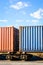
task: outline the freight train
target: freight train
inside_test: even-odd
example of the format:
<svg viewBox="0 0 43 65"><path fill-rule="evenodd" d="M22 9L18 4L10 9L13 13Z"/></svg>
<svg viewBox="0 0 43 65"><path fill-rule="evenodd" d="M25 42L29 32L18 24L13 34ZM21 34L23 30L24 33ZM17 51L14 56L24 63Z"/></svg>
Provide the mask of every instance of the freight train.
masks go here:
<svg viewBox="0 0 43 65"><path fill-rule="evenodd" d="M24 60L31 59L33 55L37 55L38 56L43 57L43 26L21 26L20 25L19 30L12 26L13 27L0 27L0 55L2 55L6 56L6 59L10 59L10 61L13 57L16 58L21 58L19 59Z"/></svg>

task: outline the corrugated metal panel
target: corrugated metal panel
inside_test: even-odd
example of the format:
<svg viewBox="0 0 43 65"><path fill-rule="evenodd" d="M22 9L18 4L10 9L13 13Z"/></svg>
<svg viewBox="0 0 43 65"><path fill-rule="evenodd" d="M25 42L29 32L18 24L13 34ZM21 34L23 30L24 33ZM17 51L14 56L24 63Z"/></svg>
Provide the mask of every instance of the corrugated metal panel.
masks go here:
<svg viewBox="0 0 43 65"><path fill-rule="evenodd" d="M1 42L2 44L1 40L2 36L1 35L1 27L0 30L0 52L1 50Z"/></svg>
<svg viewBox="0 0 43 65"><path fill-rule="evenodd" d="M15 35L19 32L16 32L16 28L12 27L0 27L0 52L13 52L18 50L16 46L15 45L19 46L17 45L19 45L19 42L15 42L19 39L15 39L15 37L20 38ZM18 30L17 29L17 31L18 31ZM19 48L20 47L18 47L18 48Z"/></svg>
<svg viewBox="0 0 43 65"><path fill-rule="evenodd" d="M20 27L19 32L20 32L19 37L20 41L19 39L19 47L20 45L19 49L22 51L29 52L27 51L32 52L39 52L37 51L42 52L43 52L43 26L23 26L25 27Z"/></svg>

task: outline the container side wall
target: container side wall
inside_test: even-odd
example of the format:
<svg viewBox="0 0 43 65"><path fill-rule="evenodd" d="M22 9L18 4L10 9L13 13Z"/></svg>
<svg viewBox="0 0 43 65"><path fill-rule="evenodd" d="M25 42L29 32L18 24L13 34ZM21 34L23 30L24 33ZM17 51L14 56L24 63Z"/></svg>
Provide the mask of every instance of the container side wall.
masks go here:
<svg viewBox="0 0 43 65"><path fill-rule="evenodd" d="M1 43L2 45L1 38L2 36L1 31L2 29L0 27L0 52L1 50Z"/></svg>
<svg viewBox="0 0 43 65"><path fill-rule="evenodd" d="M41 44L42 42L41 46L42 48L41 49L43 52L43 26L42 29L42 36L41 36L42 38L41 42L42 40Z"/></svg>
<svg viewBox="0 0 43 65"><path fill-rule="evenodd" d="M2 28L2 42L1 46L2 48L2 52L4 49L4 30L3 29L5 28Z"/></svg>
<svg viewBox="0 0 43 65"><path fill-rule="evenodd" d="M7 28L7 52L9 49L9 28Z"/></svg>
<svg viewBox="0 0 43 65"><path fill-rule="evenodd" d="M13 27L0 27L0 52L14 52L18 50L19 46L19 40L18 42L19 38L19 33L18 29L17 29Z"/></svg>
<svg viewBox="0 0 43 65"><path fill-rule="evenodd" d="M14 28L12 26L11 31L11 50L14 51L13 49L14 41L13 43L14 40L14 36L13 38L14 33L13 30Z"/></svg>
<svg viewBox="0 0 43 65"><path fill-rule="evenodd" d="M20 37L19 35L20 41L20 47L23 52L43 52L43 26L31 26L25 27L26 26L20 28Z"/></svg>
<svg viewBox="0 0 43 65"><path fill-rule="evenodd" d="M6 51L7 47L7 39L6 35L7 31L5 27L3 30L3 36L4 34L3 38L4 37L3 41L4 39L3 44L4 48L3 46L3 51Z"/></svg>
<svg viewBox="0 0 43 65"><path fill-rule="evenodd" d="M13 34L14 40L13 39L14 44L13 46L14 50L15 51L19 51L19 30L15 28L14 29L14 36Z"/></svg>
<svg viewBox="0 0 43 65"><path fill-rule="evenodd" d="M20 26L19 31L19 51L23 50L21 49L21 45L22 41L21 42L22 39L22 35L21 37L22 33L21 35L22 32L22 28Z"/></svg>
<svg viewBox="0 0 43 65"><path fill-rule="evenodd" d="M13 50L13 28L11 27L0 27L0 52L12 52Z"/></svg>

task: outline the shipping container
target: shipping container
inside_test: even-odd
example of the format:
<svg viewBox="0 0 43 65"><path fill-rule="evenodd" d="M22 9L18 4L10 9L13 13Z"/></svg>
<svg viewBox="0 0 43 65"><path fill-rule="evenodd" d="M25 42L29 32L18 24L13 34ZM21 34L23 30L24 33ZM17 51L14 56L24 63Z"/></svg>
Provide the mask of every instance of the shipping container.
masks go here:
<svg viewBox="0 0 43 65"><path fill-rule="evenodd" d="M20 26L19 29L19 50L23 52L43 52L43 26Z"/></svg>
<svg viewBox="0 0 43 65"><path fill-rule="evenodd" d="M17 29L12 26L13 27L0 27L0 53L3 52L14 52L19 50L19 40L18 42L19 36L18 37L19 33L18 29Z"/></svg>

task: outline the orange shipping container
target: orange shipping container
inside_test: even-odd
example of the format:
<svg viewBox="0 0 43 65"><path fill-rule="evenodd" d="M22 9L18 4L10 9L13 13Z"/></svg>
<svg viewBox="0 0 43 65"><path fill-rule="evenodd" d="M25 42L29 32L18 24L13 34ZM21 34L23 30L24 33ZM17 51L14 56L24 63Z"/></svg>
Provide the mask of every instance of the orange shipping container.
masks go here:
<svg viewBox="0 0 43 65"><path fill-rule="evenodd" d="M18 37L19 33L18 29L17 29L13 27L0 27L0 52L13 52L18 51L19 47L19 43L18 39L20 39Z"/></svg>

